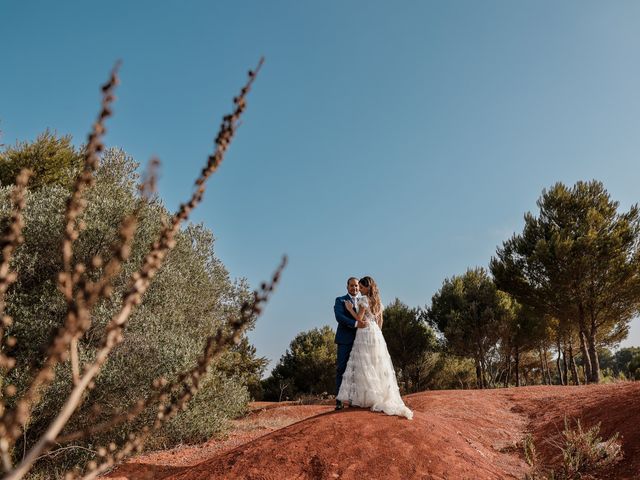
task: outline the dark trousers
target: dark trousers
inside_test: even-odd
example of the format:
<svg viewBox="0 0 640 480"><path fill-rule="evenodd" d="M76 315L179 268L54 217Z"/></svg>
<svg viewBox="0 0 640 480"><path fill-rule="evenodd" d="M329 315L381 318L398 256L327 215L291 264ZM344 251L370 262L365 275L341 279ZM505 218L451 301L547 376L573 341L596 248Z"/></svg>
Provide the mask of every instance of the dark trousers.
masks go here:
<svg viewBox="0 0 640 480"><path fill-rule="evenodd" d="M337 357L336 380L336 397L339 392L342 381L343 375L345 371L353 345L354 344L337 344Z"/></svg>

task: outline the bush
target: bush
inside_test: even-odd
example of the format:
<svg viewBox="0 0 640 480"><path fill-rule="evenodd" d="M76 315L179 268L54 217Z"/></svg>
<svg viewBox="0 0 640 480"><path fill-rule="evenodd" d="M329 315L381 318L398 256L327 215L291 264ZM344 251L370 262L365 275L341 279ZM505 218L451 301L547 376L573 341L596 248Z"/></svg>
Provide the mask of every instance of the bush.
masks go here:
<svg viewBox="0 0 640 480"><path fill-rule="evenodd" d="M13 183L21 169L28 168L33 172L29 188L36 189L44 185L61 185L67 188L71 186L76 174L82 166L82 155L71 143L71 136L58 137L47 130L38 136L34 142L19 143L14 147L9 147L0 153L0 185L8 185Z"/></svg>
<svg viewBox="0 0 640 480"><path fill-rule="evenodd" d="M556 468L548 469L539 464L539 459L533 440L530 435L525 438L524 445L525 458L534 471L525 478L532 480L576 480L597 479L599 474L622 459L622 447L618 440L619 434L615 434L605 441L599 436L600 428L600 423L585 431L582 426L580 420L576 420L575 429L570 428L569 422L565 416L564 427L561 441L549 440L551 444L556 446L561 452L561 465Z"/></svg>
<svg viewBox="0 0 640 480"><path fill-rule="evenodd" d="M568 422L565 418L565 428L563 432L564 444L561 448L563 463L559 476L568 480L583 478L585 474L596 473L618 462L622 457L621 445L618 441L619 434L614 435L604 442L599 435L600 423L585 431L578 419L575 429L570 429Z"/></svg>
<svg viewBox="0 0 640 480"><path fill-rule="evenodd" d="M464 389L475 388L476 384L476 374L473 360L465 357L458 357L442 352L437 353L429 353L427 356L428 360L432 366L429 376L424 382L424 387L430 389Z"/></svg>
<svg viewBox="0 0 640 480"><path fill-rule="evenodd" d="M215 255L213 234L203 226L191 224L178 233L176 243L129 322L124 342L115 349L80 406L63 432L73 431L109 418L115 411L126 410L136 399L150 395L153 380L160 377L170 379L195 364L205 338L237 312L249 293L246 281L232 282L225 267ZM7 293L7 313L15 319L7 334L17 337L18 342L11 352L19 363L1 383L13 383L21 396L32 371L43 362L42 348L63 323L67 305L55 282L62 265L60 242L62 235L62 217L68 192L66 184L53 181L28 191L23 244L17 249L12 265L19 278ZM90 265L90 259L99 253L106 262L112 254L108 248L116 239L123 216L140 207L139 223L130 258L115 281L113 298L98 304L93 312L91 329L80 339L79 350L81 365L91 361L106 324L118 309L128 278L140 265L148 249L169 213L158 199L146 201L137 195L137 164L123 150L110 149L104 152L94 185L87 193L88 206L81 219L86 225L75 245L74 261ZM228 352L206 380L203 389L194 397L193 408L206 418L197 419L197 413L186 411L169 424L160 435L166 445L205 438L224 429L225 419L243 412L248 401L247 382L261 375L265 361L256 357L246 339L239 347ZM16 457L37 439L63 404L72 386L70 366L67 362L57 367L57 376L34 410L22 441L15 446ZM134 421L119 427L107 436L98 436L74 449L53 451L36 466L36 471L62 471L93 456L92 445L111 439L120 440L153 418L156 410L150 409ZM6 225L9 210L8 187L0 187L0 218ZM98 277L102 269L96 266L89 274ZM240 362L232 372L228 365Z"/></svg>
<svg viewBox="0 0 640 480"><path fill-rule="evenodd" d="M335 394L335 375L337 348L334 342L335 333L329 326L325 326L320 329L316 328L306 332L299 333L291 343L288 349L274 369L270 377L263 381L264 400L277 401L297 398L303 395L317 395L325 393Z"/></svg>
<svg viewBox="0 0 640 480"><path fill-rule="evenodd" d="M249 393L245 385L239 382L237 378L230 378L218 372L208 375L202 383L200 389L195 397L189 404L188 410L180 413L167 424L165 444L160 446L174 445L180 443L192 444L201 443L226 430L230 419L238 417L246 413L249 399ZM155 443L159 443L160 438Z"/></svg>

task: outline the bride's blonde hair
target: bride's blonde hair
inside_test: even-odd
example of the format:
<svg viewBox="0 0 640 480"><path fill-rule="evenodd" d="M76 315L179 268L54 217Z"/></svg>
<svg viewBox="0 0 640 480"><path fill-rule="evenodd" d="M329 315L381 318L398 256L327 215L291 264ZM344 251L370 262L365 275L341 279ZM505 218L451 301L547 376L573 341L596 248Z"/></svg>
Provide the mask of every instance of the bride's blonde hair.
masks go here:
<svg viewBox="0 0 640 480"><path fill-rule="evenodd" d="M369 289L367 296L369 299L369 306L378 323L382 320L382 306L380 298L379 290L377 285L373 278L369 276L365 276L359 280L359 283Z"/></svg>

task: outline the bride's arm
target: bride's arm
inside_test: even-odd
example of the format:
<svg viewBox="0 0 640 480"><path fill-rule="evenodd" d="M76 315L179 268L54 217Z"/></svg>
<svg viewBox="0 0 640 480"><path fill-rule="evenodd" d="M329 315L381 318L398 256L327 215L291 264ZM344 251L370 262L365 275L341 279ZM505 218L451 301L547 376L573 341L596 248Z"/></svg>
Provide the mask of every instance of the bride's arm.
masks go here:
<svg viewBox="0 0 640 480"><path fill-rule="evenodd" d="M364 319L366 312L366 308L360 308L358 312L355 311L352 304L350 302L346 301L345 302L345 306L346 308L357 321L360 322L364 321Z"/></svg>

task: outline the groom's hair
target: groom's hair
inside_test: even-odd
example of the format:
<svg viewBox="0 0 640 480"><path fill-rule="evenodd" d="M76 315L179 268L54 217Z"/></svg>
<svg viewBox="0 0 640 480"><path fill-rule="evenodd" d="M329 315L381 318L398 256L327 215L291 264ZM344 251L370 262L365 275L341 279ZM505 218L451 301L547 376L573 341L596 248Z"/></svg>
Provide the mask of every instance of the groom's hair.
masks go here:
<svg viewBox="0 0 640 480"><path fill-rule="evenodd" d="M348 285L351 280L355 280L358 281L358 278L356 277L349 277L346 283Z"/></svg>

